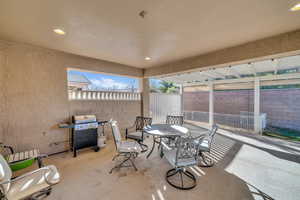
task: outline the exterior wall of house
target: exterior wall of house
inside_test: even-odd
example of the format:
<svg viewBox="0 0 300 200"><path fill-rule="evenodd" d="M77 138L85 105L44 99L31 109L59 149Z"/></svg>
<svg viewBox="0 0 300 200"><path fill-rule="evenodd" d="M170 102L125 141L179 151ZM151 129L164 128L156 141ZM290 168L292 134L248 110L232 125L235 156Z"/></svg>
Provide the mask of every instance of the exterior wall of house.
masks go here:
<svg viewBox="0 0 300 200"><path fill-rule="evenodd" d="M298 130L300 131L300 89L266 89L261 91L261 113L267 113L267 123L270 125L287 128ZM253 90L243 90L239 91L214 91L215 98L214 109L216 113L236 114L240 114L240 111L248 111L253 112L253 97L254 93ZM208 112L208 107L209 103L208 92L184 92L184 110L189 111L201 111Z"/></svg>
<svg viewBox="0 0 300 200"><path fill-rule="evenodd" d="M5 99L4 90L5 90L4 85L4 77L5 75L4 70L4 66L3 68L5 61L5 57L2 53L1 55L1 44L0 47L0 142L3 141L3 136L5 129L4 123L5 119L5 115L4 111L5 105L4 97Z"/></svg>
<svg viewBox="0 0 300 200"><path fill-rule="evenodd" d="M120 103L99 101L91 102L69 101L67 91L67 68L71 67L86 70L125 75L136 77L142 77L143 73L142 69L134 68L119 64L74 55L29 45L12 42L0 41L0 111L0 129L2 136L1 141L5 143L13 146L18 150L24 150L30 148L36 147L45 153L53 153L65 150L67 146L67 142L69 135L68 129L59 129L57 124L65 121L69 121L70 117L74 114L96 113L99 119L108 119L113 118L119 121L122 128L133 122L135 116L141 113L141 103L137 101Z"/></svg>

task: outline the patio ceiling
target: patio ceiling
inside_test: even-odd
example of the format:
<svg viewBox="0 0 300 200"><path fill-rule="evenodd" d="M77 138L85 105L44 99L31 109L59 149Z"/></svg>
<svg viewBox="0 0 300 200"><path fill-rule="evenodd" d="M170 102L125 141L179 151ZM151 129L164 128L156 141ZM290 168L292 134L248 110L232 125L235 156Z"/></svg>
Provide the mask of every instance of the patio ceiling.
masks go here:
<svg viewBox="0 0 300 200"><path fill-rule="evenodd" d="M224 1L210 0L191 0L187 1L177 0L135 0L127 1L113 0L109 1L99 0L51 0L47 1L35 0L0 0L0 39L22 42L85 56L119 63L141 68L148 68L158 66L182 59L230 47L300 29L300 12L290 12L289 9L296 4L299 0L253 0L249 1L231 0ZM63 29L66 33L65 37L52 32L57 28ZM144 19L139 14L143 10L147 11ZM144 59L149 56L151 60Z"/></svg>
<svg viewBox="0 0 300 200"><path fill-rule="evenodd" d="M184 86L205 85L212 82L217 84L236 83L249 82L253 81L255 77L259 77L262 80L266 81L279 80L300 79L300 55L295 55L297 56L293 56L275 59L261 61L230 66L222 68L215 68L204 70L186 73L163 77L158 78L161 80L170 81Z"/></svg>

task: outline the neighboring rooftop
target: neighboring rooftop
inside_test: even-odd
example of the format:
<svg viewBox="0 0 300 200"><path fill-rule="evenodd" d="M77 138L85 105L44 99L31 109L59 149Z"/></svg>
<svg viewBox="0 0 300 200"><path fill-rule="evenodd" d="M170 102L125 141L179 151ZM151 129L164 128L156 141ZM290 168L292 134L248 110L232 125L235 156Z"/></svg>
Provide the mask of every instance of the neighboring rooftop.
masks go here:
<svg viewBox="0 0 300 200"><path fill-rule="evenodd" d="M91 82L83 75L76 74L70 73L68 73L68 81L70 82L85 83L91 84Z"/></svg>

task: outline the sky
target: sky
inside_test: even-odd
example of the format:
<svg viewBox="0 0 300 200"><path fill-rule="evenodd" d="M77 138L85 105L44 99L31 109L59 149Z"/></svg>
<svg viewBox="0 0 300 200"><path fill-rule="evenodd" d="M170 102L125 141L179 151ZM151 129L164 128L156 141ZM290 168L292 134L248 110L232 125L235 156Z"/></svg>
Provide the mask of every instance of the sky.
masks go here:
<svg viewBox="0 0 300 200"><path fill-rule="evenodd" d="M155 86L153 87L159 88L160 87L160 83L161 81L157 79L150 79L150 86Z"/></svg>
<svg viewBox="0 0 300 200"><path fill-rule="evenodd" d="M77 71L73 70L69 70L68 73L75 74L83 75L88 79L89 79L92 84L89 88L93 90L98 89L109 89L122 90L132 88L132 85L134 88L138 88L138 80L139 79L122 76L109 75L105 74L88 72Z"/></svg>

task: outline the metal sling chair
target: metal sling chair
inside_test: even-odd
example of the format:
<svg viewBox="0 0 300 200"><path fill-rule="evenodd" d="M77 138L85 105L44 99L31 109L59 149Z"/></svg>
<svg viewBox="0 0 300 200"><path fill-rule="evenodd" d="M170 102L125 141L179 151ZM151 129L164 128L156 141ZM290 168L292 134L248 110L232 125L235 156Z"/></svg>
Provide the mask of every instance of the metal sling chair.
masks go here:
<svg viewBox="0 0 300 200"><path fill-rule="evenodd" d="M173 125L175 125L182 126L184 122L184 117L181 115L167 115L166 118L166 124ZM163 138L164 142L168 143L168 144L170 147L175 145L176 139L176 137L170 137L168 138ZM163 148L159 148L162 146L160 145L159 144L158 149L160 149L160 157L162 158L164 154L163 152ZM161 140L160 143L161 145Z"/></svg>
<svg viewBox="0 0 300 200"><path fill-rule="evenodd" d="M210 153L212 144L216 133L218 129L218 126L215 124L214 124L211 129L205 137L200 141L199 142L199 155L201 158L201 160L199 162L199 166L204 167L211 167L215 164L214 163L213 159L209 156L205 155L207 154L209 155Z"/></svg>
<svg viewBox="0 0 300 200"><path fill-rule="evenodd" d="M148 126L152 124L152 118L147 117L137 116L134 124L132 127L126 128L125 138L127 139L131 139L137 141L141 147L142 148L142 152L146 152L148 150L148 146L147 145L143 143L144 139L144 132L143 130L145 126ZM134 132L131 132L129 131L133 129L134 129Z"/></svg>
<svg viewBox="0 0 300 200"><path fill-rule="evenodd" d="M198 155L199 149L199 143L204 136L198 136L194 137L190 135L185 137L177 137L175 147L168 147L168 145L163 142L162 145L164 149L164 156L167 160L172 166L173 168L166 172L166 181L172 186L178 189L184 190L188 190L193 188L197 185L196 178L187 168L198 165L198 161L199 157Z"/></svg>
<svg viewBox="0 0 300 200"><path fill-rule="evenodd" d="M137 172L137 169L134 163L134 161L135 159L142 150L139 144L135 141L122 141L122 138L116 121L110 120L109 122L111 126L112 130L113 137L117 153L113 158L112 160L114 161L115 159L119 157L123 157L124 158L120 163L116 165L111 169L109 173L113 173L111 172L115 169L119 169L123 167L133 167ZM129 162L129 165L126 165L127 162Z"/></svg>

